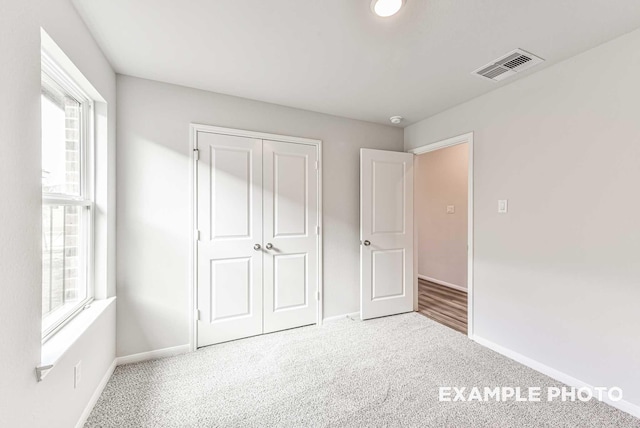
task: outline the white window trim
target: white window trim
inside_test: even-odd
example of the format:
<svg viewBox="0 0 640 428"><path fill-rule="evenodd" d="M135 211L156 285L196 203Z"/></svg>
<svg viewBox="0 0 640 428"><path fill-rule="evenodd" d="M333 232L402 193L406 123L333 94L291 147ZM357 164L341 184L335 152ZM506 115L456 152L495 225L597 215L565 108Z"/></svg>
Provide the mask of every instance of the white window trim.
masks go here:
<svg viewBox="0 0 640 428"><path fill-rule="evenodd" d="M56 61L43 49L41 53L41 61L42 73L47 75L65 92L77 100L82 105L81 145L81 196L77 197L61 194L43 194L42 206L55 205L80 206L88 210L85 214L87 223L86 256L86 262L82 268L86 277L86 298L65 309L64 314L42 330L42 344L50 339L93 301L95 293L95 274L94 270L95 260L95 157L95 131L94 102Z"/></svg>

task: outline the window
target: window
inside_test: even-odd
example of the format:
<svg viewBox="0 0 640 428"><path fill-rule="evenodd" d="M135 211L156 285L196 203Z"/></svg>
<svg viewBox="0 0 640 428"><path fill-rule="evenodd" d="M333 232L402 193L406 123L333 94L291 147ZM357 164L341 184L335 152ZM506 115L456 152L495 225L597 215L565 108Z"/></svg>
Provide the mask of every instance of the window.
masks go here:
<svg viewBox="0 0 640 428"><path fill-rule="evenodd" d="M45 340L89 302L93 298L92 275L93 209L92 125L92 101L43 51L42 58L41 123L42 133L42 308L42 333Z"/></svg>

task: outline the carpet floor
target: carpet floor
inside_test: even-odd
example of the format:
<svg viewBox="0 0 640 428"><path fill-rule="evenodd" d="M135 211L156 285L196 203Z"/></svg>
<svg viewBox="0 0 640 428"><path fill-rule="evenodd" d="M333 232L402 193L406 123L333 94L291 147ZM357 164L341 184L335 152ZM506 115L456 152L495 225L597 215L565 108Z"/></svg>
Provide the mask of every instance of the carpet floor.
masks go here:
<svg viewBox="0 0 640 428"><path fill-rule="evenodd" d="M640 427L640 420L598 401L580 402L545 401L539 402L440 402L438 390L440 386L471 387L546 387L564 385L473 342L463 335L415 313L411 313L362 322L345 319L319 327L307 327L211 346L189 354L117 367L86 423L85 427L308 427L317 426L346 427L384 426L423 427Z"/></svg>

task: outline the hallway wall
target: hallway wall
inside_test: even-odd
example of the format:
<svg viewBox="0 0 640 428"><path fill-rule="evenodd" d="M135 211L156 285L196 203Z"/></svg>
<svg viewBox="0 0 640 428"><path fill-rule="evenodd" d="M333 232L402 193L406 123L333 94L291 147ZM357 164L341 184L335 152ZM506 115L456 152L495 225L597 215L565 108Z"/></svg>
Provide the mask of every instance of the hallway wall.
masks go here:
<svg viewBox="0 0 640 428"><path fill-rule="evenodd" d="M418 228L418 274L433 279L466 288L467 284L467 240L468 218L468 144L465 143L418 155L416 165L417 170L415 190L416 218L415 224ZM447 206L454 206L454 213L447 213Z"/></svg>

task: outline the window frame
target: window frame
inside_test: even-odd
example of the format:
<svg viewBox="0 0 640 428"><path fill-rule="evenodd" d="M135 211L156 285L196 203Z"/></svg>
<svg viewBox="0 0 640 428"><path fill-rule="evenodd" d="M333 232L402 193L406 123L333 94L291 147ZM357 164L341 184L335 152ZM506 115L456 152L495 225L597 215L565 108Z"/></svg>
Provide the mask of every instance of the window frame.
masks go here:
<svg viewBox="0 0 640 428"><path fill-rule="evenodd" d="M79 207L84 220L81 239L80 251L84 251L86 257L80 258L85 261L77 269L81 269L84 285L86 289L86 297L72 305L65 305L50 312L42 317L42 344L50 338L93 301L95 293L94 261L95 253L95 135L94 101L80 87L51 57L46 51L41 50L41 86L45 85L44 79L45 75L57 88L80 104L80 133L79 137L80 161L80 182L79 195L75 196L58 193L46 193L42 189L42 209L46 206L68 206ZM52 316L56 317L45 324L45 320Z"/></svg>

